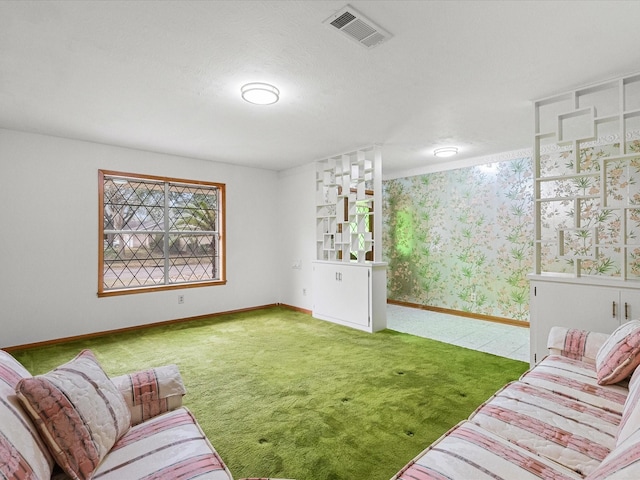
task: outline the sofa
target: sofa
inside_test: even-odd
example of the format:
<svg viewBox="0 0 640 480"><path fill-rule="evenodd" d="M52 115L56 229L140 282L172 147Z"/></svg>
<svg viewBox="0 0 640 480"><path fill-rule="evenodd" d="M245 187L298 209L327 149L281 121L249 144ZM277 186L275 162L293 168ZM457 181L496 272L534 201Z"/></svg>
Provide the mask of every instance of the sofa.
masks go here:
<svg viewBox="0 0 640 480"><path fill-rule="evenodd" d="M170 365L111 378L103 370L94 354L89 350L82 351L72 360L43 375L33 376L7 352L0 350L0 478L13 479L97 480L170 479L233 480L232 475L201 429L192 413L181 404L185 389L178 368Z"/></svg>
<svg viewBox="0 0 640 480"><path fill-rule="evenodd" d="M622 325L610 335L575 329L555 327L550 331L548 341L549 355L514 382L508 384L472 413L468 419L458 424L422 452L390 480L461 479L583 479L591 480L610 479L640 480L640 368L636 368L640 360L640 321L631 321Z"/></svg>
<svg viewBox="0 0 640 480"><path fill-rule="evenodd" d="M638 480L640 474L640 367L640 320L624 323L612 335L555 327L550 331L548 345L550 354L516 381L508 384L483 404L466 420L455 426L400 470L391 480L460 479L537 479ZM8 353L0 350L0 479L68 479L81 480L188 479L233 480L232 475L201 429L191 412L181 404L185 389L177 367L169 365L111 378L104 372L94 354L88 350L81 351L75 358L46 374L34 377Z"/></svg>

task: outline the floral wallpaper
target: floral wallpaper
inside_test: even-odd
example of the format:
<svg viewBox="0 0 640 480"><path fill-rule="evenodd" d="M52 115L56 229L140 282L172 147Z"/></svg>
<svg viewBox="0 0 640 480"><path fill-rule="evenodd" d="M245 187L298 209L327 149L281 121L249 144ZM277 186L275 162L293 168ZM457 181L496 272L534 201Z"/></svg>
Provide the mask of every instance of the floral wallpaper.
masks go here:
<svg viewBox="0 0 640 480"><path fill-rule="evenodd" d="M383 185L383 256L388 265L388 299L519 320L528 321L529 286L526 276L533 269L533 175L531 158L524 158L498 163L385 181Z"/></svg>

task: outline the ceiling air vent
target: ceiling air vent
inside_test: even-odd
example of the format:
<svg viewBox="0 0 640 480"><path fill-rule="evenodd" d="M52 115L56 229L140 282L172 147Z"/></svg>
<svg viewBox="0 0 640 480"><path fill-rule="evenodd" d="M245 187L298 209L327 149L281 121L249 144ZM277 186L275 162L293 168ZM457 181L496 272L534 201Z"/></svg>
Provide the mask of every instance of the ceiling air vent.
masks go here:
<svg viewBox="0 0 640 480"><path fill-rule="evenodd" d="M365 17L352 7L347 5L324 21L323 23L331 25L348 37L367 48L371 48L381 43L391 37L391 34L378 26L373 22Z"/></svg>

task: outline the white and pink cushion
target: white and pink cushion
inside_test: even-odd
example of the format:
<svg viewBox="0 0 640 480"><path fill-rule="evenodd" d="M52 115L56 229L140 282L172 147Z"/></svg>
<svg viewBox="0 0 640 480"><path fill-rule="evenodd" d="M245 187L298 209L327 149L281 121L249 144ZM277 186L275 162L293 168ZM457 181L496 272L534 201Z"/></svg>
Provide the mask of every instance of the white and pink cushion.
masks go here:
<svg viewBox="0 0 640 480"><path fill-rule="evenodd" d="M520 382L513 382L505 387L484 404L470 417L470 421L495 434L517 445L535 452L572 470L581 475L585 475L594 470L615 446L621 415L568 398L550 391Z"/></svg>
<svg viewBox="0 0 640 480"><path fill-rule="evenodd" d="M521 381L530 385L545 389L560 395L621 415L628 393L627 385L618 384L612 385L598 385L595 366L587 363L561 356L549 355L534 368L522 375Z"/></svg>
<svg viewBox="0 0 640 480"><path fill-rule="evenodd" d="M0 478L8 478L12 479L27 478L35 480L48 480L51 476L53 464L53 460L46 446L40 437L30 418L22 408L15 394L15 387L21 379L31 377L28 371L8 353L0 350Z"/></svg>
<svg viewBox="0 0 640 480"><path fill-rule="evenodd" d="M550 355L559 355L591 364L595 364L598 351L605 342L609 336L608 334L594 332L578 329L572 329L554 326L549 333L547 345Z"/></svg>
<svg viewBox="0 0 640 480"><path fill-rule="evenodd" d="M554 462L512 443L501 437L469 421L465 421L451 430L419 455L390 480L500 479L535 480L544 479L564 480L571 479L583 479L583 476Z"/></svg>
<svg viewBox="0 0 640 480"><path fill-rule="evenodd" d="M123 395L131 414L131 425L136 425L162 413L177 409L182 405L182 398L186 392L178 367L173 364L159 367L111 378L113 382Z"/></svg>
<svg viewBox="0 0 640 480"><path fill-rule="evenodd" d="M232 476L222 460L210 443L193 416L185 407L178 409L153 418L131 428L113 447L109 454L95 472L92 479L97 480L152 479L165 479L232 480Z"/></svg>
<svg viewBox="0 0 640 480"><path fill-rule="evenodd" d="M16 387L16 392L25 409L33 419L49 449L58 463L73 480L83 480L91 478L95 470L117 440L130 429L130 414L122 395L103 370L91 351L85 349L72 360L46 374L20 380Z"/></svg>
<svg viewBox="0 0 640 480"><path fill-rule="evenodd" d="M599 350L596 357L596 364L598 383L602 385L613 384L625 379L631 375L640 361L640 320L634 320L623 324L615 330L605 342Z"/></svg>

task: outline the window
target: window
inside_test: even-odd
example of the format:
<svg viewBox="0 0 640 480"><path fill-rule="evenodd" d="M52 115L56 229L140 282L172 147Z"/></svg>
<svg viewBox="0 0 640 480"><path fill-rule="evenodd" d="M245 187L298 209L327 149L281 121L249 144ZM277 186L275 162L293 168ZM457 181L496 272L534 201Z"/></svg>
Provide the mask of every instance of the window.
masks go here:
<svg viewBox="0 0 640 480"><path fill-rule="evenodd" d="M105 296L177 288L225 284L224 225L225 184L220 184L99 170L99 208L102 218L99 229L99 263L98 296Z"/></svg>
<svg viewBox="0 0 640 480"><path fill-rule="evenodd" d="M365 260L369 261L373 261L373 254L374 246L372 245L373 231L373 191L368 189L364 191L369 200L357 201L350 207L355 210L351 216L349 210L350 206L348 202L344 202L344 218L349 220L349 238L351 238L350 256L350 260L358 260L359 253L365 256ZM338 224L338 232L343 234L343 224ZM358 191L351 187L350 192L355 195ZM338 252L338 259L342 259L342 252ZM342 188L338 187L339 194L342 194Z"/></svg>
<svg viewBox="0 0 640 480"><path fill-rule="evenodd" d="M364 254L367 261L373 261L373 247L371 243L373 231L373 206L369 201L358 203L355 204L356 220L350 222L351 235L357 237L357 245L352 245L350 256L352 260L358 260L358 253ZM367 194L373 196L373 192L368 191Z"/></svg>

